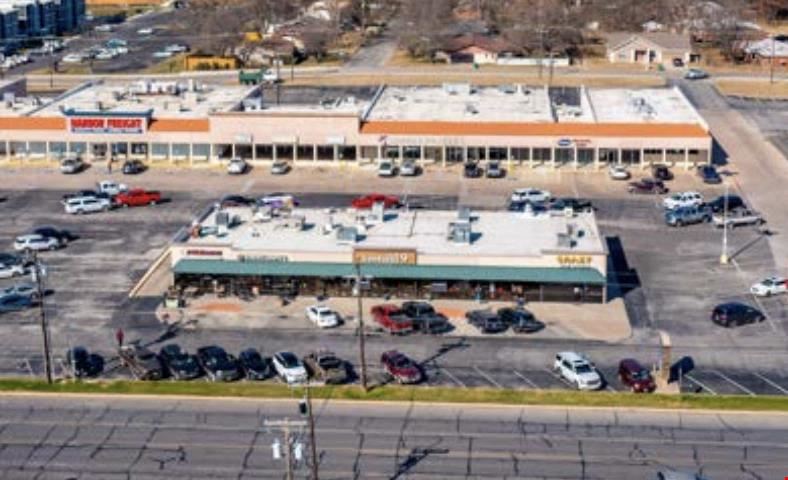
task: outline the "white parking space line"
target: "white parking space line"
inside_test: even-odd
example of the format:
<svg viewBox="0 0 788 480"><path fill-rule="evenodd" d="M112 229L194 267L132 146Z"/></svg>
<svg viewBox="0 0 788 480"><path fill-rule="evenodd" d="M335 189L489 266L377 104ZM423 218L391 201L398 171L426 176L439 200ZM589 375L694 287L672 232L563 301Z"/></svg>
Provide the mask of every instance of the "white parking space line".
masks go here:
<svg viewBox="0 0 788 480"><path fill-rule="evenodd" d="M567 381L562 377L554 371L548 368L544 368L544 372L545 371L555 378L560 382L565 385L567 384Z"/></svg>
<svg viewBox="0 0 788 480"><path fill-rule="evenodd" d="M525 383L533 388L537 389L541 388L538 386L532 381L516 370L513 370L513 373Z"/></svg>
<svg viewBox="0 0 788 480"><path fill-rule="evenodd" d="M452 374L446 369L445 368L441 368L440 370L445 373L448 377L458 385L464 388L467 388L467 385L465 384Z"/></svg>
<svg viewBox="0 0 788 480"><path fill-rule="evenodd" d="M784 394L788 395L788 390L787 390L778 384L769 379L762 375L756 372L752 372L755 376L759 378L771 386L778 390Z"/></svg>
<svg viewBox="0 0 788 480"><path fill-rule="evenodd" d="M778 330L764 306L757 296L750 294L754 302L758 307L765 317L771 328L773 332L778 333ZM739 276L743 278L745 275L735 258L730 260L734 266L739 274ZM750 286L746 284L746 281L742 282L749 293Z"/></svg>
<svg viewBox="0 0 788 480"><path fill-rule="evenodd" d="M727 381L736 387L748 394L748 395L755 396L757 395L751 390L747 388L720 372L716 370L710 370L710 372L714 374Z"/></svg>
<svg viewBox="0 0 788 480"><path fill-rule="evenodd" d="M717 395L717 392L688 374L685 374L684 377L688 379L702 388L714 395Z"/></svg>
<svg viewBox="0 0 788 480"><path fill-rule="evenodd" d="M475 371L481 375L484 378L498 388L503 388L501 384L496 381L488 374L483 371L478 367L474 365L473 367Z"/></svg>
<svg viewBox="0 0 788 480"><path fill-rule="evenodd" d="M251 178L245 182L242 188L241 193L246 193L253 187L255 183L255 178Z"/></svg>

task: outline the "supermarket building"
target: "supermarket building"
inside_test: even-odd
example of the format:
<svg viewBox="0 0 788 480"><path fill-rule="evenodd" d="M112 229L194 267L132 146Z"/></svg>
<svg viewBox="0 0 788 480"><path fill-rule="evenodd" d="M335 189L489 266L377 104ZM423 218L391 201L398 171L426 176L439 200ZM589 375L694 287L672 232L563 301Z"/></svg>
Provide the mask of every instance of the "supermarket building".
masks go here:
<svg viewBox="0 0 788 480"><path fill-rule="evenodd" d="M0 84L0 162L32 162L78 155L87 161L102 162L109 158L137 158L153 164L211 165L237 157L262 164L278 160L293 162L293 166L364 164L387 158L398 162L409 159L425 164L446 165L468 161L498 160L510 166L592 169L614 162L637 167L657 163L686 167L711 162L712 140L707 124L677 88L625 89L552 88L517 85L479 87L468 84L450 84L434 87L408 87L380 86L364 97L331 90L320 99L277 103L270 88L205 84L191 80L164 82L144 79L127 84L86 83L53 99L26 96L22 80ZM297 86L289 90L298 98Z"/></svg>

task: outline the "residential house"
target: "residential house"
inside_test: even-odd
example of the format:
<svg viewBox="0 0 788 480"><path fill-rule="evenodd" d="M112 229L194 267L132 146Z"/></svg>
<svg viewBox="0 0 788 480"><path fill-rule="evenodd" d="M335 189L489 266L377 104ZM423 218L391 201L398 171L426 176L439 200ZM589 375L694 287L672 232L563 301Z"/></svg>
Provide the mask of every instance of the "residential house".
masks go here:
<svg viewBox="0 0 788 480"><path fill-rule="evenodd" d="M607 58L612 63L671 64L674 59L679 59L684 63L696 62L700 57L693 51L689 35L665 32L646 32L640 33L616 32L607 36Z"/></svg>
<svg viewBox="0 0 788 480"><path fill-rule="evenodd" d="M738 46L741 50L745 61L764 65L768 65L773 62L775 66L780 66L784 67L788 66L788 42L779 40L775 38L769 38L765 39L752 41L743 41Z"/></svg>
<svg viewBox="0 0 788 480"><path fill-rule="evenodd" d="M522 50L511 42L499 36L491 36L475 34L467 34L453 37L447 40L443 47L436 52L435 59L453 63L495 64L501 56L516 56L521 54Z"/></svg>

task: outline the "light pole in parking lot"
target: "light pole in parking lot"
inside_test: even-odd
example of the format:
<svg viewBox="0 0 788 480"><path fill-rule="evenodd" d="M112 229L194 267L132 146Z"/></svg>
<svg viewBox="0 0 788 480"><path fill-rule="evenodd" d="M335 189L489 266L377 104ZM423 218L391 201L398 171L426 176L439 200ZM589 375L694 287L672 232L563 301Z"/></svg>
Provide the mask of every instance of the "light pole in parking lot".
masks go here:
<svg viewBox="0 0 788 480"><path fill-rule="evenodd" d="M365 348L365 331L363 317L362 294L362 279L359 261L354 263L355 273L354 285L355 291L355 295L357 299L357 311L358 325L359 347L361 378L361 384L364 391L368 391Z"/></svg>
<svg viewBox="0 0 788 480"><path fill-rule="evenodd" d="M44 363L46 378L49 384L53 383L51 363L50 342L48 325L45 312L44 301L45 290L44 287L44 278L46 275L46 269L39 261L34 250L29 255L28 259L31 265L31 277L36 286L36 293L38 297L40 326L42 330Z"/></svg>
<svg viewBox="0 0 788 480"><path fill-rule="evenodd" d="M728 182L725 182L725 189L723 205L723 227L722 250L720 257L720 264L724 265L728 264L729 260L728 253L728 237L727 233L728 227L727 217L728 213L728 201L729 187Z"/></svg>

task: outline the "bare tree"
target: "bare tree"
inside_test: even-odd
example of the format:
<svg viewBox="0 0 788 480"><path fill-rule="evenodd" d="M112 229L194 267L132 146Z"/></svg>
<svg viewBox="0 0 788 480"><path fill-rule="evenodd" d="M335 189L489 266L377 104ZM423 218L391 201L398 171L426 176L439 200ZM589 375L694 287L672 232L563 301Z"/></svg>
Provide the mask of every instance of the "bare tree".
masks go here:
<svg viewBox="0 0 788 480"><path fill-rule="evenodd" d="M454 0L405 0L402 7L404 19L407 25L406 31L401 38L401 42L411 55L417 57L431 57L437 49L444 29L454 21L454 10L455 4Z"/></svg>

